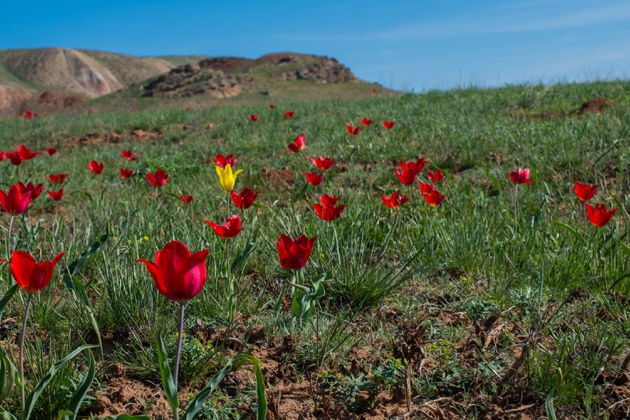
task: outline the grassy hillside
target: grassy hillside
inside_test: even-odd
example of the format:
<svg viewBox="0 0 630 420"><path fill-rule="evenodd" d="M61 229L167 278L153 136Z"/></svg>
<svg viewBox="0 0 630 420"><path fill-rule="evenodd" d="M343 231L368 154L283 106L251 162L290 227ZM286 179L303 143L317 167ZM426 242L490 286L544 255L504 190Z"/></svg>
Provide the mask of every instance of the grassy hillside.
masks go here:
<svg viewBox="0 0 630 420"><path fill-rule="evenodd" d="M188 303L179 393L185 403L237 351L260 358L267 387L269 418L289 419L306 418L518 418L623 418L630 409L630 336L630 229L630 81L547 86L514 86L491 90L470 89L345 100L299 102L306 88L297 83L281 87L283 105L269 110L266 102L276 102L275 87L263 103L246 104L252 97L229 100L235 105L219 107L200 100L190 112L179 106L139 111L105 111L82 115L54 115L30 119L0 119L0 149L8 150L22 143L37 151L55 145L58 155L40 156L17 167L3 160L2 190L19 180L45 183L48 190L64 189L66 195L57 203L43 194L14 225L14 245L44 260L64 251L51 286L35 295L27 351L27 384L35 384L53 362L84 342L98 344L88 313L93 313L106 351L82 415L144 414L167 417L171 412L163 395L154 341L158 333L164 334L171 359L176 347L177 308L158 293L146 269L135 259L148 258L174 238L196 251L209 247L208 278L203 291ZM240 371L226 379L204 405L202 419L252 418L256 399L251 374ZM217 154L239 153L237 191L247 186L261 192L253 208L236 210L218 183L212 159ZM430 170L442 169L446 178L435 185L446 198L439 207L429 207L418 191L418 181L429 182L424 171L410 187L402 186L393 172L396 164L425 157ZM281 234L317 236L311 257L297 278L279 265L276 242ZM35 414L43 418L60 410L86 368L83 360L70 364L38 401ZM593 201L617 209L609 224L598 229L587 221L583 205L570 189L576 181L601 185ZM326 276L312 316L299 321L291 311L291 281L310 287L321 274ZM25 297L20 293L5 307L1 337L9 347L20 325ZM320 221L311 207L322 193L338 195L346 208L339 220ZM231 240L219 238L204 220L223 223L230 214L240 214L245 230ZM305 158L322 155L337 159L318 187L306 184L303 173L318 170ZM574 113L586 99L606 96L617 102L601 113L577 117ZM144 99L118 93L97 100L103 107L150 104ZM409 195L410 201L396 211L384 206L379 196L396 191ZM515 188L507 174L518 167L531 169L533 183ZM150 186L144 175L161 168L171 175L161 189ZM376 120L354 137L347 134L345 124L359 125L362 116ZM303 132L307 145L301 153L287 152L287 145ZM50 173L69 173L69 180L59 187L44 180ZM84 166L92 159L105 162L105 172L95 176ZM16 412L19 393L15 388L1 406ZM71 279L86 287L86 299L75 297ZM120 156L121 149L132 149L139 159L130 163ZM93 245L73 275L66 269ZM4 293L12 282L4 269L0 289ZM135 169L132 179L121 179L119 168ZM336 86L318 85L322 100ZM182 194L195 195L189 204L179 201ZM388 131L381 124L382 119L397 123ZM251 113L261 115L257 123L248 120ZM294 118L284 117L284 110L295 110ZM1 224L10 223L5 212Z"/></svg>

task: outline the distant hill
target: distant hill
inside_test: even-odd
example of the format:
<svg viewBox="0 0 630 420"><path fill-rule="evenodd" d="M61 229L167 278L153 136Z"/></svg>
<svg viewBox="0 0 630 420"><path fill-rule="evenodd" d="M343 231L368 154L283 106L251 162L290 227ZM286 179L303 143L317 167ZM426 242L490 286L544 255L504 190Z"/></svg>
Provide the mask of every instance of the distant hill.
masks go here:
<svg viewBox="0 0 630 420"><path fill-rule="evenodd" d="M228 57L183 56L137 57L100 51L65 48L29 49L0 50L0 112L14 114L28 108L49 112L87 102L81 107L112 108L128 108L132 103L136 106L162 106L167 98L173 102L191 103L215 99L237 98L243 102L254 102L268 96L284 100L298 100L368 96L375 85L358 80L348 68L330 57L292 53L269 54L256 59ZM339 85L335 87L323 87L323 85ZM108 99L93 100L104 97Z"/></svg>
<svg viewBox="0 0 630 420"><path fill-rule="evenodd" d="M75 98L65 102L74 103L108 94L123 89L129 85L168 71L180 64L198 61L199 57L168 57L162 58L140 57L97 51L61 48L0 50L0 110L15 109L28 105L56 105L41 103L52 96L57 97Z"/></svg>

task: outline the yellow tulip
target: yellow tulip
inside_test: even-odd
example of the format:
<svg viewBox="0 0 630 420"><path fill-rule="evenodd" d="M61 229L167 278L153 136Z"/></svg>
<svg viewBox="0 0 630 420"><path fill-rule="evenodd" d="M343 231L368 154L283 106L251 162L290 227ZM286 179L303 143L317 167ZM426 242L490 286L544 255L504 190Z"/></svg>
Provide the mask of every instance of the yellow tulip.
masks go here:
<svg viewBox="0 0 630 420"><path fill-rule="evenodd" d="M241 169L233 172L230 164L226 164L224 168L219 167L221 166L216 166L216 172L219 177L219 181L222 188L230 193L234 188L237 176L242 172L245 172Z"/></svg>

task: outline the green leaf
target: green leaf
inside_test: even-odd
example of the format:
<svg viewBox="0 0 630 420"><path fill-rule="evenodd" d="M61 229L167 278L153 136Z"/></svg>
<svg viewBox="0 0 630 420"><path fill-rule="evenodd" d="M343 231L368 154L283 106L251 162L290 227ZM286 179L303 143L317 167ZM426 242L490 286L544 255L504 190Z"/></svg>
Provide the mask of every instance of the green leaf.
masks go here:
<svg viewBox="0 0 630 420"><path fill-rule="evenodd" d="M546 398L545 405L546 411L549 418L549 420L557 420L557 417L555 411L553 400L553 394L549 393Z"/></svg>
<svg viewBox="0 0 630 420"><path fill-rule="evenodd" d="M63 367L67 362L71 360L85 350L97 347L92 345L82 345L54 364L38 383L31 394L28 397L25 406L24 418L28 419L38 399L46 387L54 377Z"/></svg>
<svg viewBox="0 0 630 420"><path fill-rule="evenodd" d="M17 420L17 418L12 414L5 410L4 408L0 407L0 419L5 420Z"/></svg>
<svg viewBox="0 0 630 420"><path fill-rule="evenodd" d="M243 250L237 257L233 262L231 266L231 271L234 273L245 263L247 259L252 253L256 247L256 242L249 242Z"/></svg>
<svg viewBox="0 0 630 420"><path fill-rule="evenodd" d="M9 288L3 297L0 301L0 320L1 320L4 309L7 304L11 299L13 296L17 291L19 287L17 284L16 284Z"/></svg>
<svg viewBox="0 0 630 420"><path fill-rule="evenodd" d="M7 353L3 346L0 345L0 401L3 401L6 396L10 393L12 389L14 384L19 380L19 374L17 369L10 358L9 358Z"/></svg>
<svg viewBox="0 0 630 420"><path fill-rule="evenodd" d="M161 334L159 334L157 340L157 344L158 362L164 391L172 408L176 408L179 407L177 388L172 375L166 350L163 339Z"/></svg>
<svg viewBox="0 0 630 420"><path fill-rule="evenodd" d="M94 357L91 351L87 351L88 365L88 370L83 380L79 386L75 391L72 396L69 404L67 408L69 412L73 415L72 418L74 420L76 419L79 409L83 402L91 386L95 376L95 362Z"/></svg>
<svg viewBox="0 0 630 420"><path fill-rule="evenodd" d="M261 369L259 360L253 356L244 354L240 354L229 359L224 367L212 377L212 378L204 387L189 403L185 415L185 420L193 420L197 413L202 409L204 401L213 393L221 382L233 368L237 369L244 364L249 364L253 365L256 378L257 402L257 420L266 420L267 402L265 384Z"/></svg>
<svg viewBox="0 0 630 420"><path fill-rule="evenodd" d="M575 228L565 223L559 221L555 221L555 225L556 224L564 228L570 232L577 240L583 243L584 241L584 235L582 232Z"/></svg>
<svg viewBox="0 0 630 420"><path fill-rule="evenodd" d="M325 274L311 281L311 287L307 287L308 292L300 289L296 289L293 295L293 298L291 306L291 311L297 318L302 319L314 315L316 302L320 297L324 296L324 288L322 282L327 279L327 275Z"/></svg>
<svg viewBox="0 0 630 420"><path fill-rule="evenodd" d="M152 419L148 416L142 415L136 416L124 414L115 417L113 416L103 417L99 417L100 419L107 420L150 420Z"/></svg>

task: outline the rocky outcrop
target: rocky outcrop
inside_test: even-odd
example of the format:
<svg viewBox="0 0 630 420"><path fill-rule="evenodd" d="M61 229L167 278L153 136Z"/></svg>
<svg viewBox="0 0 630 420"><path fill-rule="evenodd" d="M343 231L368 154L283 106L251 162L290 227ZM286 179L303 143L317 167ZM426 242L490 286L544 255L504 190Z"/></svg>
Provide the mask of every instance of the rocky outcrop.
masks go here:
<svg viewBox="0 0 630 420"><path fill-rule="evenodd" d="M201 62L196 64L189 64L172 69L170 72L159 76L153 79L143 86L144 91L143 96L176 97L188 97L201 94L217 98L227 98L240 94L243 90L242 79L226 74L219 70L205 68Z"/></svg>
<svg viewBox="0 0 630 420"><path fill-rule="evenodd" d="M318 61L297 69L293 69L282 72L281 77L285 80L308 80L323 83L344 83L352 81L356 79L350 69L343 65L333 58L323 57L319 57ZM280 58L280 63L291 62L291 56Z"/></svg>

